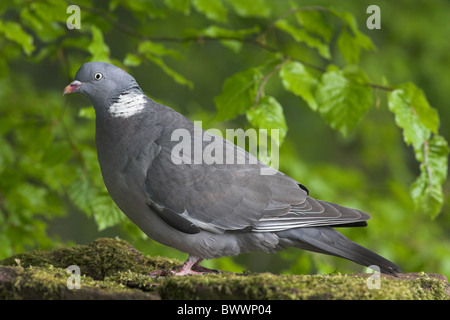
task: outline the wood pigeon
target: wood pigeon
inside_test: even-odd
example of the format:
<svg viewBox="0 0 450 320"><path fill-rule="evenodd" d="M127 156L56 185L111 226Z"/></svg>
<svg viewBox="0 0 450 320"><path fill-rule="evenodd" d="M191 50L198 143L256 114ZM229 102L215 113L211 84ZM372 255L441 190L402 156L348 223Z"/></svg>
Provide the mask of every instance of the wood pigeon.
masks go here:
<svg viewBox="0 0 450 320"><path fill-rule="evenodd" d="M78 92L89 98L94 105L96 116L96 140L98 159L104 181L110 195L119 208L146 234L155 241L187 253L189 257L182 267L170 271L177 275L205 273L216 271L201 267L200 262L204 259L232 256L251 251L277 252L289 246L344 258L365 266L377 266L382 273L393 274L401 272L398 266L375 253L353 242L337 231L333 227L365 226L370 217L367 213L310 197L308 189L292 178L277 170L269 174L263 174L268 167L241 148L221 137L202 130L183 115L164 105L155 102L146 96L133 77L119 67L103 62L90 62L82 65L75 76L75 80L64 89L64 94ZM217 153L227 155L227 161L196 161L195 156L195 147L202 152L210 145L213 140ZM176 132L188 133L189 141L183 141L186 148L179 150L180 139Z"/></svg>

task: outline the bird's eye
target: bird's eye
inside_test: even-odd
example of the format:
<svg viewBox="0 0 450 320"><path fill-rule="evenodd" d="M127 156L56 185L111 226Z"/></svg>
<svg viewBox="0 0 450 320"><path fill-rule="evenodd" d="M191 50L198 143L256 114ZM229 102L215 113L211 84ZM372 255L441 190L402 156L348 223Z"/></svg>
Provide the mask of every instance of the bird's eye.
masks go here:
<svg viewBox="0 0 450 320"><path fill-rule="evenodd" d="M97 80L97 81L102 79L103 77L102 73L98 72L94 74L94 79Z"/></svg>

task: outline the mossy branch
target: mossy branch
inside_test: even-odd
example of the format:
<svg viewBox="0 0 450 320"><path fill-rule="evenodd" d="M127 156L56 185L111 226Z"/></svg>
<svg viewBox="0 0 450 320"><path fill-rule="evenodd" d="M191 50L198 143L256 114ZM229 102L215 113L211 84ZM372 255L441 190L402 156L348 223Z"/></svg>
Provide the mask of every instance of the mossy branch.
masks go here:
<svg viewBox="0 0 450 320"><path fill-rule="evenodd" d="M200 276L171 276L156 278L148 278L149 271L173 268L183 262L166 258L145 256L125 241L117 239L99 239L89 244L46 251L33 251L13 256L0 262L0 300L7 299L255 299L260 300L297 299L450 299L447 280L444 276L428 274L403 274L398 279L388 276L381 276L380 289L368 289L367 280L373 274L345 275L276 275L268 273L239 275L235 274L215 274ZM80 269L80 289L68 289L67 281L71 274L66 270L69 265L77 265Z"/></svg>

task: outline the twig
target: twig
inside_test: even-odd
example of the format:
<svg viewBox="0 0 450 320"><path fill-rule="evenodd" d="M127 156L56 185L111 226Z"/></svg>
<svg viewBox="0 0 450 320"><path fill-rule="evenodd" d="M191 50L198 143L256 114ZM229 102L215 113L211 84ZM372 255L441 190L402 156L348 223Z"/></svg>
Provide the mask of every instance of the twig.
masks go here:
<svg viewBox="0 0 450 320"><path fill-rule="evenodd" d="M369 86L375 89L379 89L387 91L392 91L396 89L393 88L388 86L375 84L371 83L366 83L365 85Z"/></svg>
<svg viewBox="0 0 450 320"><path fill-rule="evenodd" d="M267 74L263 78L256 94L254 104L252 108L254 108L258 103L262 96L263 98L264 94L264 88L267 82L273 75L276 72L286 63L286 60L283 61L283 62L277 65Z"/></svg>

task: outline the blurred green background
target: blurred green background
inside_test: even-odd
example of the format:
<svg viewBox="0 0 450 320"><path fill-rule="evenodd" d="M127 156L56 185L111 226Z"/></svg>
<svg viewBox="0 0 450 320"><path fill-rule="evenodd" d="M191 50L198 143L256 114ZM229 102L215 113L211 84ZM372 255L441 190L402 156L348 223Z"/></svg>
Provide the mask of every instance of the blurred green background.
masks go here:
<svg viewBox="0 0 450 320"><path fill-rule="evenodd" d="M248 121L242 114L227 122L216 118L215 97L220 94L225 80L236 73L259 65L272 58L273 53L249 42L227 44L197 37L195 41L176 41L191 34L193 30L202 30L214 25L233 30L258 28L270 38L271 45L288 55L324 68L330 63L342 66L347 63L336 47L336 32L330 41L331 62L271 26L278 17L294 6L330 6L354 16L361 32L371 38L376 47L375 51L362 51L358 63L375 84L413 82L424 91L431 105L438 111L441 123L440 134L450 140L448 103L450 83L450 2L444 0L376 1L381 9L381 29L366 29L367 7L375 1L256 1L214 1L70 1L29 1L17 0L0 2L0 162L0 259L22 251L86 243L99 237L118 237L126 239L144 253L185 259L188 255L148 240L113 206L103 186L95 152L93 112L87 99L79 95L63 97L62 90L71 81L80 65L91 60L107 60L127 68L148 95L195 120L204 120L204 127L231 128L248 127ZM375 90L372 107L350 135L344 137L332 128L299 97L285 90L277 74L268 79L265 92L276 98L282 106L288 130L280 151L280 169L307 186L313 197L360 209L373 215L368 228L340 229L345 235L400 265L404 272L429 272L450 275L450 247L449 182L444 183L444 203L441 213L433 219L428 214L415 209L409 190L420 171L412 148L404 143L401 131L388 108L386 90ZM290 249L276 254L254 253L208 261L203 265L233 271L249 270L254 272L305 273L361 272L363 267L341 259ZM134 61L141 35L155 40L167 50L154 57ZM67 8L71 3L81 7L81 29L66 29ZM6 22L14 22L22 28L22 32Z"/></svg>

